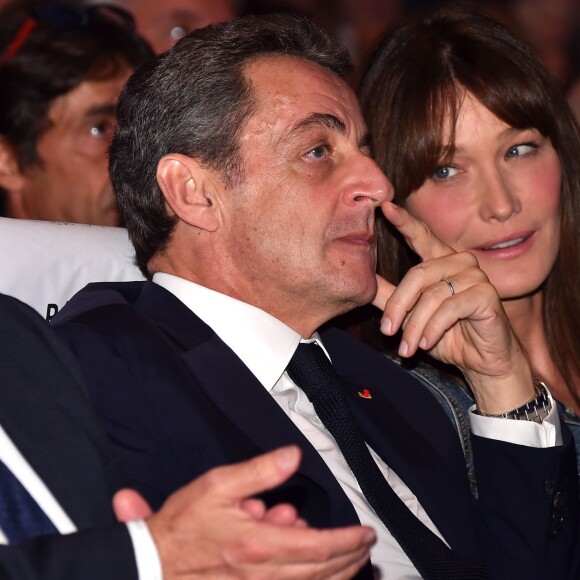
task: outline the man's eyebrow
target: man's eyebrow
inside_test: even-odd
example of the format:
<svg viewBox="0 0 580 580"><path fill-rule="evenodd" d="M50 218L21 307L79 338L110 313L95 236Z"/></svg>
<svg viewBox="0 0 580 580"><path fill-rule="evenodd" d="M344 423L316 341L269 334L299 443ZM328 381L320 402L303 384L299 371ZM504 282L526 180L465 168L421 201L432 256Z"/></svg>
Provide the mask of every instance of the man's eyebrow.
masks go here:
<svg viewBox="0 0 580 580"><path fill-rule="evenodd" d="M346 127L343 121L334 115L325 113L312 113L292 127L290 134L299 134L305 132L310 129L317 126L322 126L338 132L342 134L346 133Z"/></svg>

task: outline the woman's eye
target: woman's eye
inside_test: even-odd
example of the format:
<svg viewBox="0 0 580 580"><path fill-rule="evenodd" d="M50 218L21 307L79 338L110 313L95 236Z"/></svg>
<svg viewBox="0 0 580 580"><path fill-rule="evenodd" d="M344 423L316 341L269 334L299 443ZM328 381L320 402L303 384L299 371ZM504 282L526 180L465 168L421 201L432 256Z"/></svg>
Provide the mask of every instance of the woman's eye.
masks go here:
<svg viewBox="0 0 580 580"><path fill-rule="evenodd" d="M433 174L433 179L443 180L447 179L456 175L457 173L457 169L449 165L445 165L447 166L442 166L437 168Z"/></svg>
<svg viewBox="0 0 580 580"><path fill-rule="evenodd" d="M522 144L513 146L509 148L506 154L506 158L510 158L523 156L538 148L537 146L531 143Z"/></svg>

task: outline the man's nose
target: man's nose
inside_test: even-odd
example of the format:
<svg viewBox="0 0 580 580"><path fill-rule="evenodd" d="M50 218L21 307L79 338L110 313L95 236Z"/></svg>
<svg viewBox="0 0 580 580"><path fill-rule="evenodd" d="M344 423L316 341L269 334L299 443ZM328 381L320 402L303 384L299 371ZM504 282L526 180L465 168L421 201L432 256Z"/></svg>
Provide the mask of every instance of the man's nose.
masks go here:
<svg viewBox="0 0 580 580"><path fill-rule="evenodd" d="M362 158L356 165L356 174L351 176L352 182L347 190L346 197L346 203L351 204L370 203L377 207L385 201L391 201L394 197L394 190L392 185L388 179L373 159L367 156L361 156Z"/></svg>

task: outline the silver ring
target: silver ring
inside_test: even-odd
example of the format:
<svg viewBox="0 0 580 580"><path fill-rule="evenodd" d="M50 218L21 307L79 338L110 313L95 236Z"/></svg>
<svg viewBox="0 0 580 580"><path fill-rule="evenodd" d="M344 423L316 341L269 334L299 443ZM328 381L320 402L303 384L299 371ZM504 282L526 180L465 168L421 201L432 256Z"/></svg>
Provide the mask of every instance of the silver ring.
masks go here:
<svg viewBox="0 0 580 580"><path fill-rule="evenodd" d="M444 281L447 284L452 296L455 295L455 291L454 287L449 279L445 278Z"/></svg>

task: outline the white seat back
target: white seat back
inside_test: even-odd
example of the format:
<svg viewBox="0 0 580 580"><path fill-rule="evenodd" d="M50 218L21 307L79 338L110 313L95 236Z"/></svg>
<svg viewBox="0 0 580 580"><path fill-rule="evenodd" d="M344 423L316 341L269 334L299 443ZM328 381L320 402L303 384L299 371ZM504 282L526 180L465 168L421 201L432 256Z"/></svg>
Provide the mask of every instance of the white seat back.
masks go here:
<svg viewBox="0 0 580 580"><path fill-rule="evenodd" d="M13 296L30 305L48 320L79 290L90 282L143 280L143 276L133 262L134 251L124 228L117 228L76 224L13 219L0 217L0 262L2 266L0 277L0 292Z"/></svg>

